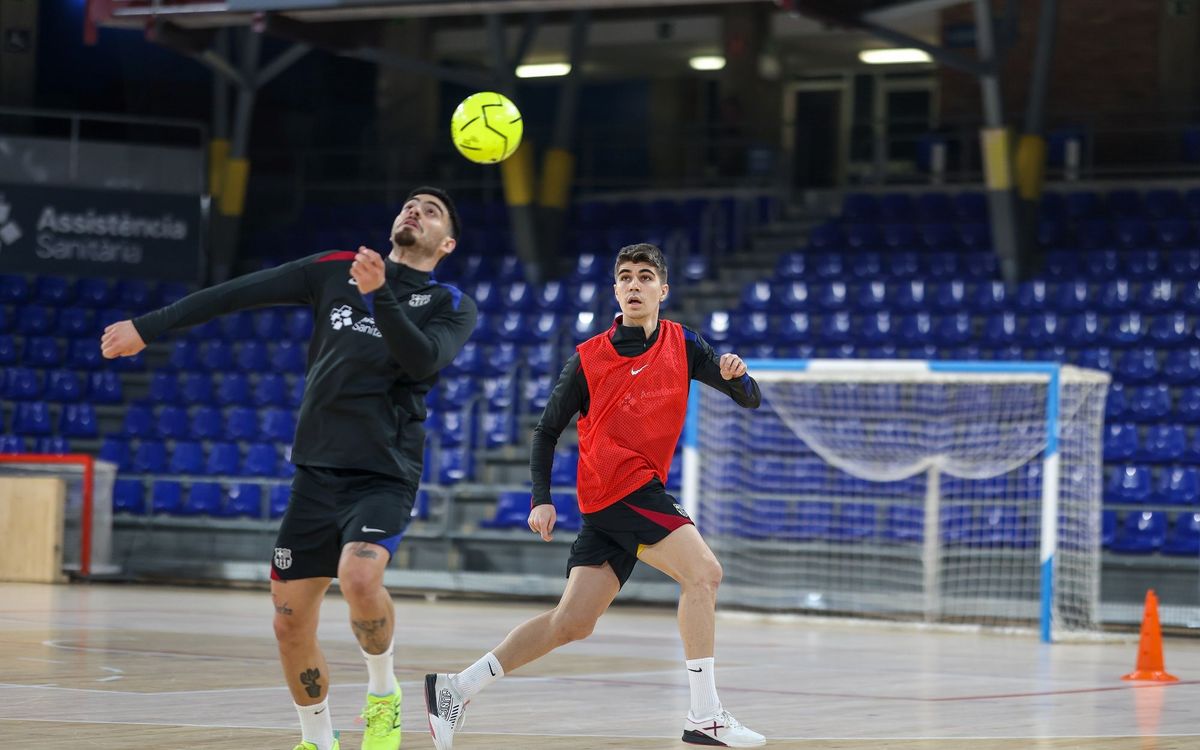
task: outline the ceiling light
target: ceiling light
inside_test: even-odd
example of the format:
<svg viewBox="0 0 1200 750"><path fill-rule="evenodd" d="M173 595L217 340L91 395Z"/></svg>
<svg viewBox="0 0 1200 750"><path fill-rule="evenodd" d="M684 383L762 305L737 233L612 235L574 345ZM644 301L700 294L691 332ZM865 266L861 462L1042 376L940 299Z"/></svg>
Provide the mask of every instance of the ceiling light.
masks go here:
<svg viewBox="0 0 1200 750"><path fill-rule="evenodd" d="M569 74L571 70L571 65L567 63L544 63L542 64L525 64L517 66L516 71L516 76L520 78L530 78L553 77L564 76Z"/></svg>
<svg viewBox="0 0 1200 750"><path fill-rule="evenodd" d="M692 69L699 71L709 71L722 70L725 66L727 60L722 56L705 55L707 56L695 56L689 59L689 64Z"/></svg>
<svg viewBox="0 0 1200 750"><path fill-rule="evenodd" d="M912 48L893 48L891 49L877 49L860 51L858 57L863 63L872 64L927 63L932 62L931 56L923 50Z"/></svg>

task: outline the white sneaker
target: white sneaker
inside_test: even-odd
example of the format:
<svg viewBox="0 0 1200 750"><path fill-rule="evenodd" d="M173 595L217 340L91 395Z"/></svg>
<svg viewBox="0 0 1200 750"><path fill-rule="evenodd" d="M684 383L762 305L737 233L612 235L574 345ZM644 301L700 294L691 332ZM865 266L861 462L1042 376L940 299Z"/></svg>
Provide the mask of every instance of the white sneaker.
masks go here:
<svg viewBox="0 0 1200 750"><path fill-rule="evenodd" d="M452 750L454 733L462 727L467 703L449 679L450 674L427 674L425 678L425 697L430 731L437 750Z"/></svg>
<svg viewBox="0 0 1200 750"><path fill-rule="evenodd" d="M764 745L766 741L765 737L740 724L728 711L723 710L715 716L701 720L692 719L690 713L685 721L682 741L689 744L732 747L756 747Z"/></svg>

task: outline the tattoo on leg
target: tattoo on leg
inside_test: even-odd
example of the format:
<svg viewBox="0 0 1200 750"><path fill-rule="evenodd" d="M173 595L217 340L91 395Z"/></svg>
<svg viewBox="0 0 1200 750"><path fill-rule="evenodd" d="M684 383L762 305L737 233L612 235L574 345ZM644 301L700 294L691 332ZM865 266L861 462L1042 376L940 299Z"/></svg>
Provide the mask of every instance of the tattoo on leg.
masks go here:
<svg viewBox="0 0 1200 750"><path fill-rule="evenodd" d="M360 543L355 546L353 553L354 556L359 558L374 559L378 559L379 556L375 549L368 545Z"/></svg>
<svg viewBox="0 0 1200 750"><path fill-rule="evenodd" d="M286 602L285 602L281 604L275 604L275 611L277 614L288 615L293 615L293 610L288 607Z"/></svg>
<svg viewBox="0 0 1200 750"><path fill-rule="evenodd" d="M352 620L351 625L356 637L360 644L368 653L382 653L387 647L391 641L391 631L389 619L385 617L375 620Z"/></svg>
<svg viewBox="0 0 1200 750"><path fill-rule="evenodd" d="M302 672L299 676L300 681L309 697L316 698L321 695L322 689L320 682L321 675L319 669L312 668Z"/></svg>

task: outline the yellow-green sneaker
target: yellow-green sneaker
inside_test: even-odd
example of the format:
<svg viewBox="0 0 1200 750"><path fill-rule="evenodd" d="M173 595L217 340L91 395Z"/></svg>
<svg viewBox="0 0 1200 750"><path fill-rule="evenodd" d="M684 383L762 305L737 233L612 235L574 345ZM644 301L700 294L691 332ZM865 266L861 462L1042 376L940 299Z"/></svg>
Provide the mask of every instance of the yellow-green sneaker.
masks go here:
<svg viewBox="0 0 1200 750"><path fill-rule="evenodd" d="M310 742L302 742L293 749L295 750L317 750L317 745ZM335 732L333 744L330 750L340 750L340 743L337 732Z"/></svg>
<svg viewBox="0 0 1200 750"><path fill-rule="evenodd" d="M402 732L401 705L402 694L398 685L395 691L391 696L380 697L368 693L366 705L361 714L366 724L361 750L398 750L401 744Z"/></svg>

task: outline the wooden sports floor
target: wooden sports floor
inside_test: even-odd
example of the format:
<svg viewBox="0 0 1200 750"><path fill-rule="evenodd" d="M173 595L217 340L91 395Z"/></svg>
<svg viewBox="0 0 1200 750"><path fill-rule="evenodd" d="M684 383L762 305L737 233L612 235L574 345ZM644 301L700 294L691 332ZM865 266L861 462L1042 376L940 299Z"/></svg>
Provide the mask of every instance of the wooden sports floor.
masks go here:
<svg viewBox="0 0 1200 750"><path fill-rule="evenodd" d="M1171 685L1121 682L1119 676L1134 667L1135 641L1041 646L1033 637L915 630L896 627L732 616L718 621L717 678L725 705L746 724L768 736L768 747L801 750L1031 750L1073 748L1096 750L1200 750L1200 639L1167 639L1166 664L1182 681ZM271 627L272 606L266 591L91 585L0 584L0 733L4 747L62 750L291 750L299 738L297 718L281 679ZM678 739L689 696L673 616L668 610L614 607L587 641L573 644L499 682L472 702L456 748L532 750L590 748L657 750L686 748ZM431 748L419 685L425 671L456 671L498 642L512 626L546 607L538 604L397 598L397 668L404 692L404 748ZM326 600L321 632L332 673L332 715L345 750L359 749L362 734L356 720L365 688L365 668L349 630L345 603L335 594Z"/></svg>

